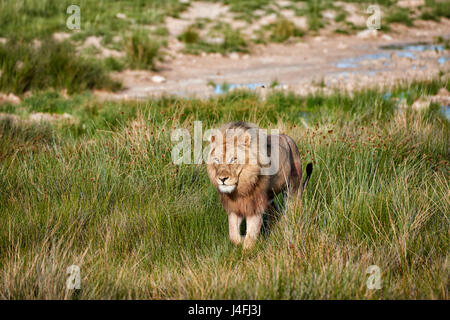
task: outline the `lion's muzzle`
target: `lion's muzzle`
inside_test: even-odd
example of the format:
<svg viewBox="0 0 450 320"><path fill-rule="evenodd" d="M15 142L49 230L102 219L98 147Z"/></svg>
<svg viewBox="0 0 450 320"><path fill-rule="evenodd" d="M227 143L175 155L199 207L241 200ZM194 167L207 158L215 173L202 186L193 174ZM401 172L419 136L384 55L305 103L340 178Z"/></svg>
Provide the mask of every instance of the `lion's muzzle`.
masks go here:
<svg viewBox="0 0 450 320"><path fill-rule="evenodd" d="M219 191L223 193L231 193L236 189L236 185L231 185L219 184L218 187Z"/></svg>

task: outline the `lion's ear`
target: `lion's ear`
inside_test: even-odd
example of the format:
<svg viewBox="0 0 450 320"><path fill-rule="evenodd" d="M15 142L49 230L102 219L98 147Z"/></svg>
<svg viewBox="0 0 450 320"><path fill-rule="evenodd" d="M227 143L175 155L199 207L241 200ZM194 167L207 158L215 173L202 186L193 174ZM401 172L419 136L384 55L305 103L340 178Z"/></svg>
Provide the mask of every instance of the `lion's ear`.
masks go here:
<svg viewBox="0 0 450 320"><path fill-rule="evenodd" d="M210 143L213 144L214 143L216 139L215 135L211 135L210 138Z"/></svg>

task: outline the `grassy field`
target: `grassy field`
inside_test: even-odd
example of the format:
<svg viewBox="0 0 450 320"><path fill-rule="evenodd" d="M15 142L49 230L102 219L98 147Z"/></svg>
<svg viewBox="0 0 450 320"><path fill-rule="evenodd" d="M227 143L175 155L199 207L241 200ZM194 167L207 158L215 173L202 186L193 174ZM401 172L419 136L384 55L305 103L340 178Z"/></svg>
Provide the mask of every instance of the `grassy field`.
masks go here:
<svg viewBox="0 0 450 320"><path fill-rule="evenodd" d="M385 90L365 90L349 95L337 93L328 96L319 94L303 97L276 91L263 100L252 92L239 91L206 100L174 98L168 97L140 102L99 102L88 93L65 97L56 91L41 92L25 99L17 106L6 104L0 106L0 227L0 299L115 299L134 298L157 299L314 299L448 299L449 259L449 122L440 114L440 106L433 104L424 111L396 108L401 96L410 104L418 97L435 94L442 87L450 88L450 84L441 79L435 81L400 84L387 95ZM171 160L172 143L169 136L174 128L186 128L192 133L192 121L202 121L204 130L236 119L257 122L261 127L279 129L296 140L305 164L313 160L315 168L301 208L290 208L280 219L270 234L261 238L254 251L246 253L230 244L227 235L227 218L207 177L204 165L174 165ZM81 273L81 291L66 290L66 268L71 265L79 265ZM377 264L381 270L381 290L371 290L366 287L366 268ZM73 117L47 122L32 122L29 115L36 112L68 113Z"/></svg>

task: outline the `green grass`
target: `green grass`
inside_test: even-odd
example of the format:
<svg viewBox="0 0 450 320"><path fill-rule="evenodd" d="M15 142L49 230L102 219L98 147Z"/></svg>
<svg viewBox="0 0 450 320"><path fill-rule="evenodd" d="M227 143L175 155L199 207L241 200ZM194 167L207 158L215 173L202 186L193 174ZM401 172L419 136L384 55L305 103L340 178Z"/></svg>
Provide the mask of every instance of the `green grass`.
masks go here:
<svg viewBox="0 0 450 320"><path fill-rule="evenodd" d="M230 10L236 14L236 18L248 21L250 22L255 18L254 11L259 10L270 11L267 6L276 2L272 0L248 0L244 1L236 0L222 0L223 3L230 6Z"/></svg>
<svg viewBox="0 0 450 320"><path fill-rule="evenodd" d="M443 86L450 88L448 83L436 80L429 82L415 82L390 88L391 98L383 98L384 90L365 90L348 95L340 93L303 96L275 91L264 100L252 92L238 91L206 100L167 97L141 102L98 102L87 93L67 99L51 90L25 100L13 109L4 109L18 114L22 120L0 119L0 225L0 297L8 299L72 299L72 291L65 289L67 267L73 264L80 265L82 290L75 297L83 299L166 298L271 299L420 299L448 299L449 200L449 123L439 112L439 107L434 104L421 113L410 109L400 113L395 110L399 98L406 96L409 104L417 97L435 94ZM174 128L185 128L192 134L194 120L202 121L204 130L232 120L253 121L265 128L277 128L293 137L298 144L304 164L313 160L315 168L301 208L289 208L268 236L261 238L255 250L247 254L232 246L227 237L227 221L216 192L208 180L204 165L173 165L170 159L173 146L169 136ZM72 114L77 121L61 123L35 123L27 120L28 115L38 110ZM374 263L382 269L382 290L373 291L366 288L366 268Z"/></svg>
<svg viewBox="0 0 450 320"><path fill-rule="evenodd" d="M188 44L197 43L200 39L199 33L198 32L195 27L195 26L192 25L187 28L186 29L183 33L178 36L178 39L183 42Z"/></svg>
<svg viewBox="0 0 450 320"><path fill-rule="evenodd" d="M425 0L425 6L422 11L420 18L426 20L433 20L439 22L441 17L443 17L450 18L450 5L448 1Z"/></svg>
<svg viewBox="0 0 450 320"><path fill-rule="evenodd" d="M256 43L260 43L275 42L282 43L294 38L300 38L305 35L305 31L298 28L296 26L293 22L288 19L282 17L278 17L274 23L268 25L262 26L259 30L255 30L255 38L253 41Z"/></svg>
<svg viewBox="0 0 450 320"><path fill-rule="evenodd" d="M342 22L346 21L347 16L347 12L343 11L336 15L336 16L334 20L336 21L334 22Z"/></svg>
<svg viewBox="0 0 450 320"><path fill-rule="evenodd" d="M126 58L128 66L133 69L147 69L154 70L156 60L161 58L160 50L161 44L158 40L150 39L145 32L139 31L141 32L136 32L124 38L124 49L126 54Z"/></svg>
<svg viewBox="0 0 450 320"><path fill-rule="evenodd" d="M225 54L233 52L249 52L248 44L239 29L233 29L229 24L218 22L208 31L207 36L203 38L199 36L197 27L194 25L189 26L180 36L179 39L185 43L185 53L197 54L201 52L214 53L220 53ZM216 42L212 41L208 41L208 39L218 39L221 40Z"/></svg>
<svg viewBox="0 0 450 320"><path fill-rule="evenodd" d="M324 24L322 20L322 10L324 10L327 6L323 0L308 0L307 3L306 8L303 13L307 16L308 25L310 31L316 31L324 27Z"/></svg>
<svg viewBox="0 0 450 320"><path fill-rule="evenodd" d="M385 16L384 21L388 23L388 24L393 23L401 23L406 25L407 26L413 26L413 20L410 16L408 9L402 8L394 8Z"/></svg>
<svg viewBox="0 0 450 320"><path fill-rule="evenodd" d="M127 50L128 58L120 61L107 61L103 64L107 70L121 71L126 67L133 68L154 69L154 55L158 53L158 48L166 46L170 37L165 20L168 16L177 17L191 5L187 3L181 3L177 0L119 0L115 1L81 0L77 2L81 12L81 29L77 31L70 30L65 26L69 16L66 12L67 7L73 3L68 0L20 0L16 1L0 0L0 37L8 39L18 39L28 42L38 39L47 39L56 33L68 33L69 39L74 47L80 47L88 36L101 37L101 45L107 48L122 51ZM301 37L305 34L317 34L330 22L322 16L324 10L334 10L336 14L334 22L340 24L334 28L340 33L353 34L365 26L357 27L346 21L348 14L340 5L328 0L308 0L294 1L284 8L293 10L297 16L307 17L308 27L301 31L285 19L280 19L274 24L258 30L255 39L246 38L242 31L233 29L219 17L214 25L208 18L196 19L205 21L196 22L192 28L179 35L179 39L187 44L184 51L188 53L215 52L226 54L232 52L250 52L252 41L258 43L283 42L293 37ZM438 21L442 17L448 17L450 10L448 1L434 0L427 0L424 6L413 12L395 7L395 1L389 0L368 1L346 0L358 6L359 14L364 15L366 7L370 4L379 3L387 14L383 19L382 30L388 32L390 23L401 23L411 26L416 18ZM250 23L263 16L274 13L280 15L283 7L274 0L222 0L236 20L244 20ZM223 38L225 43L218 44L210 43L200 37L198 29L207 28L206 33ZM82 51L89 57L95 57L100 49ZM136 33L145 33L151 38L150 43L143 36L135 37ZM114 40L125 37L125 42Z"/></svg>
<svg viewBox="0 0 450 320"><path fill-rule="evenodd" d="M274 24L269 26L270 34L270 40L273 42L283 42L293 37L302 37L304 34L304 32L296 27L294 23L284 18L279 18Z"/></svg>
<svg viewBox="0 0 450 320"><path fill-rule="evenodd" d="M151 24L157 25L163 23L165 16L178 16L189 4L183 4L176 0L140 0L134 1L124 0L114 1L80 0L76 3L81 9L81 30L78 36L86 37L90 35L103 36L114 34L120 35L124 30ZM30 40L34 38L41 38L46 37L56 32L71 32L66 26L66 21L69 16L66 12L67 7L75 3L68 0L20 0L16 1L0 0L0 36L9 38L20 37ZM119 13L125 14L127 19L120 19L115 16Z"/></svg>
<svg viewBox="0 0 450 320"><path fill-rule="evenodd" d="M49 38L44 40L40 46L25 42L22 40L10 40L5 44L0 44L0 68L2 76L0 78L0 90L20 94L30 90L41 90L46 88L67 89L68 93L78 92L89 89L102 88L113 90L120 88L120 84L110 79L105 69L96 60L86 58L76 54L73 46L67 42L57 42Z"/></svg>

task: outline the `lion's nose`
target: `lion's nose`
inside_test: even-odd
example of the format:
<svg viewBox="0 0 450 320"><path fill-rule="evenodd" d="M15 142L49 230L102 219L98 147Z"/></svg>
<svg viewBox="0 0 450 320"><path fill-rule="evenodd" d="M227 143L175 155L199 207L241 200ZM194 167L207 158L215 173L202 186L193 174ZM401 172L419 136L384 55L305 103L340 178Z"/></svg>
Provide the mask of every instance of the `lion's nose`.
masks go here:
<svg viewBox="0 0 450 320"><path fill-rule="evenodd" d="M220 177L219 180L222 181L223 185L225 182L228 178L229 177Z"/></svg>

